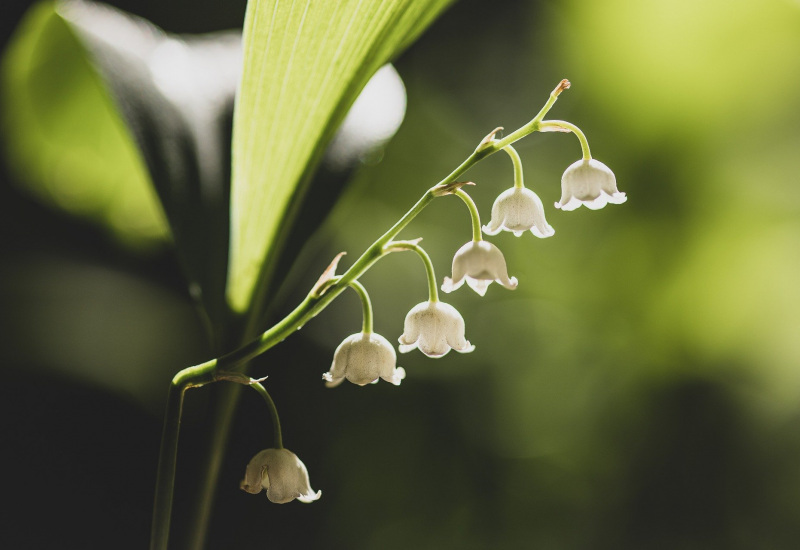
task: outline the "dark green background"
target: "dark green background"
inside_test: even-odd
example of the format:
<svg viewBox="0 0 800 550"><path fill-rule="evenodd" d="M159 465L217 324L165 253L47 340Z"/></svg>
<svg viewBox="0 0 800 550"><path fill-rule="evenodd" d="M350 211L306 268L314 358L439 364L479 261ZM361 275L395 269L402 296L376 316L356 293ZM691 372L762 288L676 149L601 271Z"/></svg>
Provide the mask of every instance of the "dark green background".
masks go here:
<svg viewBox="0 0 800 550"><path fill-rule="evenodd" d="M299 333L258 360L251 374L264 376L282 415L285 445L302 458L323 498L312 505L275 505L237 489L249 457L270 444L269 423L259 399L245 395L232 433L210 531L209 548L381 548L714 549L795 548L800 535L800 160L800 3L788 0L498 2L460 1L396 63L409 91L406 121L379 164L369 164L286 277L276 313L299 300L336 252L347 249L352 259L434 183L455 167L494 126L513 129L529 120L561 77L574 82L551 113L584 129L596 158L610 165L629 201L600 211L556 212L560 173L580 155L577 140L567 134L537 134L519 143L527 184L541 196L557 235L545 240L504 234L494 238L521 284L513 293L493 285L484 299L465 288L443 298L462 312L475 353L432 360L416 353L398 358L409 374L403 384L325 389L320 379L338 342L360 328L358 301L346 295ZM4 477L0 545L10 548L143 548L147 544L161 415L168 381L176 370L209 358L175 261L168 250L132 257L98 229L37 204L4 171L0 195L0 395ZM424 273L417 259L398 253L377 266L362 279L374 299L376 331L395 342L407 310L425 298ZM203 32L240 25L245 2L115 2L173 32ZM212 391L190 392L181 444L175 515L175 548L180 547L210 422L206 415ZM440 279L447 275L453 252L470 237L467 212L456 199L435 202L402 236L423 237ZM493 198L512 183L511 163L497 155L470 172L471 192L487 222ZM7 2L0 22L4 44L26 5Z"/></svg>

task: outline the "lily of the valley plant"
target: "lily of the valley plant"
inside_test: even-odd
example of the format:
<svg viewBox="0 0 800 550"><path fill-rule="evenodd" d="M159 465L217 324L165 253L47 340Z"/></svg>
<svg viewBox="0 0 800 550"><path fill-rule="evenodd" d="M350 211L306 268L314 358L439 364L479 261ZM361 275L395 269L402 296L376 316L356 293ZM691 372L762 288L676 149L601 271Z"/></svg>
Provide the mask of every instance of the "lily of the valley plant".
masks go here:
<svg viewBox="0 0 800 550"><path fill-rule="evenodd" d="M504 255L498 247L483 239L483 233L493 235L505 229L519 237L528 230L539 239L553 236L555 231L547 222L542 202L533 191L524 186L521 159L511 144L533 132L544 131L571 132L579 138L583 157L567 168L562 177L562 198L555 206L563 210L573 210L584 204L589 209L600 209L608 203L619 204L626 200L625 194L618 191L614 175L608 167L592 158L585 135L573 123L544 119L560 94L570 86L569 80L561 80L537 115L528 123L504 137L498 138L499 127L485 137L463 163L426 191L405 214L370 246L340 275L335 274L343 253L335 258L302 302L288 315L254 340L233 352L178 373L173 381L165 428L159 472L154 530L164 529L169 517L181 400L185 389L221 380L237 382L257 390L267 403L273 425L274 439L272 446L261 451L246 466L240 488L254 495L265 489L267 498L274 503L312 502L321 497L321 491L312 491L307 469L298 456L284 447L276 407L261 382L229 370L263 353L293 333L329 305L348 287L359 295L363 309L363 323L360 331L346 337L334 352L330 369L320 376L328 387L335 387L347 380L361 386L384 380L398 387L406 376L405 370L397 365L397 355L389 340L374 332L372 307L369 295L359 280L376 262L393 252L412 252L421 259L427 274L428 298L407 312L399 342L399 352L407 353L417 349L431 358L443 357L452 349L464 354L476 349L466 337L465 320L454 307L439 300L437 280L430 257L420 245L420 239L400 240L398 236L420 212L439 197L457 196L467 207L471 222L471 238L455 253L452 263L452 277L444 277L441 289L445 292L455 291L465 283L483 297L493 281L508 290L517 288L518 280L509 275ZM474 183L461 180L461 176L477 163L498 151L509 154L514 170L513 187L502 192L494 203L490 223L482 228L478 208L464 188Z"/></svg>

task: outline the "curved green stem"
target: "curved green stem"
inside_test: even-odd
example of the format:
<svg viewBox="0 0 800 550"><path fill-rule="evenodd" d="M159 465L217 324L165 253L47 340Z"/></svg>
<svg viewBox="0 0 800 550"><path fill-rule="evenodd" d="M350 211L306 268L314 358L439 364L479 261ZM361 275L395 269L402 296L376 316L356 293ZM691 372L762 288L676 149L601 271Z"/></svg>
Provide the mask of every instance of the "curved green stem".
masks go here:
<svg viewBox="0 0 800 550"><path fill-rule="evenodd" d="M583 160L591 160L592 158L588 142L584 133L575 125L566 121L556 120L548 120L541 123L540 128L544 129L549 128L562 128L574 133L579 140L582 150Z"/></svg>
<svg viewBox="0 0 800 550"><path fill-rule="evenodd" d="M362 326L362 332L370 335L373 331L373 315L371 302L368 294L364 286L358 281L354 280L348 285L355 290L359 296L362 304L363 317Z"/></svg>
<svg viewBox="0 0 800 550"><path fill-rule="evenodd" d="M482 240L482 233L479 212L472 198L460 188L453 193L457 196L467 205L470 213L472 225L473 241L477 242Z"/></svg>
<svg viewBox="0 0 800 550"><path fill-rule="evenodd" d="M150 546L151 550L166 550L169 536L178 445L183 400L186 389L197 387L213 382L217 360L211 360L203 364L185 369L176 374L170 384L159 455L154 503Z"/></svg>
<svg viewBox="0 0 800 550"><path fill-rule="evenodd" d="M411 241L396 241L387 246L387 250L408 250L416 252L423 261L426 271L428 287L429 301L434 303L438 302L438 288L433 265L429 256L425 250L415 242Z"/></svg>
<svg viewBox="0 0 800 550"><path fill-rule="evenodd" d="M494 150L499 150L540 129L540 123L553 106L561 92L570 87L569 80L563 79L551 93L547 101L534 118L526 124L502 139L496 141L492 143Z"/></svg>
<svg viewBox="0 0 800 550"><path fill-rule="evenodd" d="M524 188L523 172L521 160L516 150L510 145L508 145L502 149L510 156L514 169L514 186L517 188Z"/></svg>
<svg viewBox="0 0 800 550"><path fill-rule="evenodd" d="M273 427L274 448L279 449L283 448L281 427L277 409L273 400L270 395L264 387L259 381L253 380L249 385L258 393L263 397L269 409L272 421Z"/></svg>
<svg viewBox="0 0 800 550"><path fill-rule="evenodd" d="M234 351L222 356L216 360L180 372L192 372L200 378L210 375L218 368L241 368L251 359L263 353L301 327L334 300L342 291L371 267L385 253L384 249L435 197L454 193L461 196L470 208L473 219L473 239L482 240L477 210L468 195L456 189L456 180L478 162L520 139L540 129L542 119L550 109L561 91L570 85L563 80L534 119L502 139L484 142L456 168L436 185L426 191L418 201L388 230L371 245L340 278L321 295L309 294L294 310L268 330ZM175 470L174 465L177 454L177 443L183 394L187 387L176 387L173 380L168 400L156 486L156 501L151 548L155 550L166 549ZM210 512L210 503L222 461L225 440L233 415L236 393L240 388L234 387L226 390L225 406L220 412L221 419L216 426L202 493L199 499L193 541L199 546Z"/></svg>

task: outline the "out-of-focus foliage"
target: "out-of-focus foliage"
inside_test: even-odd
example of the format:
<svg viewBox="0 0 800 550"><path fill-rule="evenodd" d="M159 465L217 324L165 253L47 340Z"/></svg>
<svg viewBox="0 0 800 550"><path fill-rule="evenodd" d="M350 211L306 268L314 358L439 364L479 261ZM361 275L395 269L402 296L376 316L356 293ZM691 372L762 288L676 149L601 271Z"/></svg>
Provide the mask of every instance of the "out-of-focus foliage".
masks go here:
<svg viewBox="0 0 800 550"><path fill-rule="evenodd" d="M192 296L201 305L216 340L231 337L230 312L224 296L228 263L232 121L235 92L242 62L241 37L238 30L187 36L168 34L146 20L100 3L73 0L36 4L17 31L4 63L4 114L9 158L16 167L20 181L33 187L70 212L93 215L131 244L171 235ZM258 190L293 196L291 213L270 203L269 213L281 213L281 240L307 238L315 225L292 226L292 216L324 217L355 166L392 137L404 115L405 95L402 83L393 68L387 66L376 74L362 93L363 84L372 76L372 69L346 87L347 97L333 114L335 120L322 120L333 129L344 119L319 171L316 161L306 168L305 183L316 173L315 186L324 186L323 200L304 203L301 191L291 192L300 181L289 182L284 190L280 180L258 178ZM274 116L305 116L315 99L289 92L292 99L271 111ZM324 152L333 134L308 119L304 123L310 130L308 136L295 138L300 145L317 135L308 145ZM430 17L437 2L421 3L411 12ZM272 262L278 262L282 242L270 245ZM268 85L246 75L251 88L259 90ZM377 36L372 48L388 47ZM287 28L284 43L296 41ZM300 70L295 79L315 77ZM235 219L244 224L245 211ZM355 29L346 39L356 41ZM407 32L418 22L408 21ZM326 101L336 99L327 90ZM241 124L253 124L247 116Z"/></svg>
<svg viewBox="0 0 800 550"><path fill-rule="evenodd" d="M78 197L70 202L58 201L70 211L89 210L130 241L144 233L130 219L149 229L143 236L171 236L193 295L215 325L223 325L227 311L224 298L228 240L231 117L242 52L239 32L216 33L199 36L171 36L145 20L103 4L73 0L37 4L18 31L7 58L4 82L7 142L13 144L17 135L24 136L21 147L12 147L8 158L17 163L20 180L49 189L54 196ZM57 167L60 162L70 167L62 173ZM49 162L48 156L59 156L59 162Z"/></svg>
<svg viewBox="0 0 800 550"><path fill-rule="evenodd" d="M248 310L257 285L265 283L278 249L272 243L285 237L287 218L296 207L296 199L332 136L361 90L377 69L400 53L452 0L385 0L368 2L345 0L333 3L291 2L249 2L244 29L244 65L234 124L231 217L231 244L227 295L232 308L237 311ZM372 126L388 126L387 137L392 135L394 126L375 117Z"/></svg>
<svg viewBox="0 0 800 550"><path fill-rule="evenodd" d="M800 518L785 503L800 501L800 491L784 482L800 478L800 468L778 457L797 448L796 419L800 413L800 194L797 148L800 144L800 3L776 0L764 2L691 2L511 4L478 18L463 3L434 30L441 41L425 41L399 64L409 90L409 116L382 164L363 175L360 186L327 227L338 235L331 250L358 250L411 203L410 187L420 192L450 170L497 124L512 130L532 116L562 76L573 82L550 115L574 122L587 133L594 155L613 169L629 202L597 211L560 212L550 206L559 198L559 176L581 154L576 139L566 135L535 135L519 144L528 185L541 195L556 235L545 240L503 234L490 239L504 251L511 273L521 281L514 293L493 287L483 300L466 291L446 297L464 314L474 353L432 361L418 355L398 357L408 374L404 392L418 384L442 385L452 400L437 413L445 416L460 407L449 429L488 455L490 473L467 466L473 491L448 481L442 491L459 490L454 504L433 506L405 523L405 533L424 528L426 514L448 509L436 535L460 541L431 547L470 547L457 537L483 513L482 498L498 508L486 525L471 528L474 547L633 548L707 548L790 547ZM376 307L375 329L391 340L402 333L402 315L425 296L424 273L414 258L392 257L364 278ZM458 200L431 206L403 235L424 238L440 279L449 273L453 252L469 238L469 217ZM464 176L479 184L470 190L486 220L494 197L513 183L510 162L498 156ZM420 468L397 485L434 486L442 469L428 470L417 454L400 446L393 450ZM385 526L366 546L401 547L419 542ZM366 486L343 507L360 511L386 489ZM327 348L343 336L329 325L313 325ZM443 38L457 31L471 40L454 44ZM468 461L452 454L453 468ZM357 306L347 310L357 324Z"/></svg>
<svg viewBox="0 0 800 550"><path fill-rule="evenodd" d="M35 6L18 29L14 40L4 57L2 69L3 91L2 104L7 156L19 179L40 196L73 213L93 218L108 226L122 240L136 246L142 246L167 237L168 229L141 156L104 83L92 64L89 53L76 35L76 31L50 1Z"/></svg>
<svg viewBox="0 0 800 550"><path fill-rule="evenodd" d="M350 292L255 364L252 375L270 375L266 382L280 410L285 442L302 458L322 498L310 506L278 506L238 490L246 462L271 440L263 402L244 398L223 468L217 506L211 522L210 548L484 549L488 548L793 550L800 539L800 310L796 280L800 271L800 59L800 4L794 0L611 2L570 1L557 3L461 0L396 62L408 90L408 117L380 163L367 168L293 271L276 273L286 284L285 309L305 294L334 253L345 249L344 267L424 191L461 161L496 124L511 129L529 120L561 77L573 81L551 113L584 129L596 157L613 169L629 202L597 211L559 212L551 206L560 197L559 176L581 153L575 137L563 134L532 135L519 144L527 184L542 197L556 235L546 240L502 234L490 239L502 249L519 286L514 292L493 285L483 299L464 288L443 298L462 312L474 353L431 360L418 353L397 356L408 375L402 384L326 389L321 379L339 342L361 326L359 300ZM35 354L42 330L57 331L80 311L79 320L120 315L148 331L127 338L158 345L160 354L196 353L196 342L154 338L182 319L157 289L138 287L149 299L81 270L68 279L52 262L24 262L25 237L14 235L5 242L0 293L5 364L3 432L9 442L7 495L15 501L15 526L0 531L15 546L53 547L86 540L125 549L145 545L152 484L139 451L155 459L159 419L128 403L125 390L108 391L85 384L69 370L81 361L98 370L114 353L71 331L56 341L69 360ZM425 273L412 254L392 254L363 278L375 308L375 330L393 342L402 333L405 312L425 298ZM452 255L470 236L469 218L460 200L439 198L402 235L423 238L440 280L449 273ZM178 533L196 480L194 462L207 439L207 421L195 411L208 395L199 389L187 397L176 506ZM466 175L485 222L493 199L513 182L509 159L496 154ZM28 218L14 210L0 221L30 233L30 219L47 228L65 228L45 216ZM122 469L134 480L124 490L109 492L107 481ZM66 255L78 239L62 229L57 241ZM85 326L106 328L105 339L130 327L97 322ZM53 255L39 237L25 254ZM43 292L32 271L64 293ZM41 364L63 378L44 377L28 366ZM50 488L40 495L29 488L33 478ZM82 283L74 304L62 298ZM150 277L167 285L168 269ZM36 529L46 516L54 530Z"/></svg>

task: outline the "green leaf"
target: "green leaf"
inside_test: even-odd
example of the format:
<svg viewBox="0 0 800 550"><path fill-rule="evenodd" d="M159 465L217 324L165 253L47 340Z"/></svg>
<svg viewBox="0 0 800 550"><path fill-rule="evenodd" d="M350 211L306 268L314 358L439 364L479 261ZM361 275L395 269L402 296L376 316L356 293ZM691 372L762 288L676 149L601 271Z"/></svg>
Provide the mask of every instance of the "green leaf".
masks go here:
<svg viewBox="0 0 800 550"><path fill-rule="evenodd" d="M416 37L452 0L341 0L336 2L252 0L248 4L244 34L244 68L234 117L231 213L231 239L227 291L228 302L235 311L246 311L251 305L255 294L260 297L265 291L263 286L275 262L312 171L334 131L361 90L377 69L394 57Z"/></svg>
<svg viewBox="0 0 800 550"><path fill-rule="evenodd" d="M171 36L142 19L101 4L79 1L37 4L20 27L4 62L5 113L9 152L21 178L71 212L85 213L104 223L129 240L138 235L160 237L171 236L190 289L214 325L225 324L229 312L224 296L227 267L231 129L234 97L241 65L241 37L238 31L197 36Z"/></svg>
<svg viewBox="0 0 800 550"><path fill-rule="evenodd" d="M142 158L113 101L69 23L56 11L54 3L38 3L26 16L10 43L2 64L2 109L6 151L9 164L31 191L49 203L107 226L120 240L135 246L146 246L169 236L161 207L153 190Z"/></svg>

